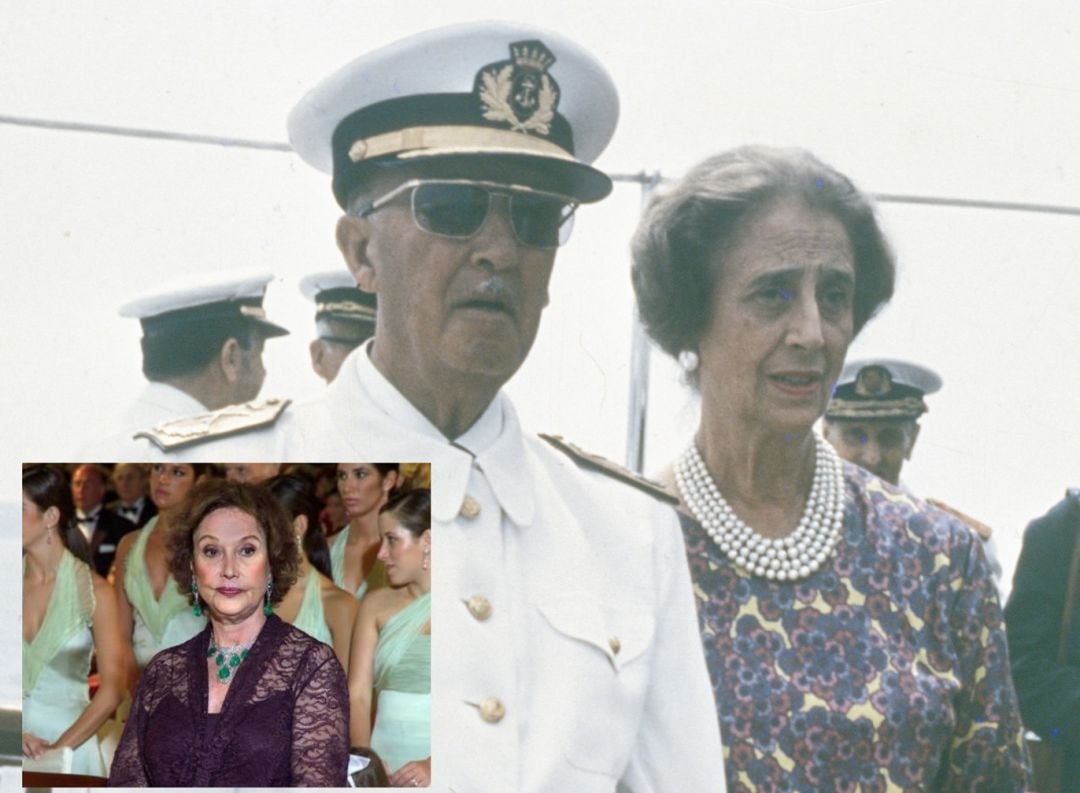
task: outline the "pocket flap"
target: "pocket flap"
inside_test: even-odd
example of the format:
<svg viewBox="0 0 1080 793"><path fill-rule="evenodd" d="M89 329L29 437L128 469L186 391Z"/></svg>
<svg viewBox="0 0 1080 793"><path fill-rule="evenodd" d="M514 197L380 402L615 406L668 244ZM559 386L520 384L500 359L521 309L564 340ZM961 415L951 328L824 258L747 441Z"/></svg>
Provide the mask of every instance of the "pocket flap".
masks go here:
<svg viewBox="0 0 1080 793"><path fill-rule="evenodd" d="M602 603L593 593L577 592L545 596L537 605L547 622L558 632L594 647L605 655L617 671L648 650L654 632L655 620L645 607L637 608Z"/></svg>

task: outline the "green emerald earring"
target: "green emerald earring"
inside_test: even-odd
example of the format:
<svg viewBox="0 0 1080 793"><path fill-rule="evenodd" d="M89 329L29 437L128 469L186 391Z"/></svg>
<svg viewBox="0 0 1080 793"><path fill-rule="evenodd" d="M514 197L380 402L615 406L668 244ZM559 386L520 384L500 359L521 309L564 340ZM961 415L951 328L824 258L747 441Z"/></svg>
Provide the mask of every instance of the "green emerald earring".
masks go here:
<svg viewBox="0 0 1080 793"><path fill-rule="evenodd" d="M198 588L197 583L193 580L191 584L191 593L194 601L193 614L198 617L202 615L202 611L198 593Z"/></svg>
<svg viewBox="0 0 1080 793"><path fill-rule="evenodd" d="M271 600L272 590L272 579L267 581L266 594L264 604L264 615L269 616L272 612Z"/></svg>

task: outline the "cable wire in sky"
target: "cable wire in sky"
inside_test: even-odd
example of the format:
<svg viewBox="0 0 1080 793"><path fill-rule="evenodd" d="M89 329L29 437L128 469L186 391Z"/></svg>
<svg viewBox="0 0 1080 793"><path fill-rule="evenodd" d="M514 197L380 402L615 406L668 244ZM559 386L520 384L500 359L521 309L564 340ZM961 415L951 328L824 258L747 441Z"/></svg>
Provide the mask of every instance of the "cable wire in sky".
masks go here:
<svg viewBox="0 0 1080 793"><path fill-rule="evenodd" d="M61 131L112 135L116 136L259 150L290 152L293 148L286 142L264 141L184 132L136 128L68 121L40 119L0 114L0 124ZM870 193L879 203L889 203L1026 212L1075 216L1080 217L1080 207L1034 203L901 194ZM655 186L672 179L657 172L642 172L635 173L609 173L613 181Z"/></svg>

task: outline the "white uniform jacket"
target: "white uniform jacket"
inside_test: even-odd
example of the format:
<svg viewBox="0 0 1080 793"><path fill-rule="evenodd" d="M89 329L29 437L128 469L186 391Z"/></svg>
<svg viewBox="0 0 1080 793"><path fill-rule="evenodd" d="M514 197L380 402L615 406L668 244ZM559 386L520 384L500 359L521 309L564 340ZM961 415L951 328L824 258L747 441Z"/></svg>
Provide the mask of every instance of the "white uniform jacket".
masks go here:
<svg viewBox="0 0 1080 793"><path fill-rule="evenodd" d="M133 440L135 432L147 430L163 422L205 412L206 408L196 398L173 386L158 382L149 382L134 402L130 405L109 425L102 427L105 431L115 431L111 436L86 444L79 452L79 459L118 461L143 461L163 458L160 451L143 439Z"/></svg>
<svg viewBox="0 0 1080 793"><path fill-rule="evenodd" d="M500 393L468 433L450 442L382 376L361 347L347 361L319 401L290 407L275 428L182 450L191 459L345 460L431 461L433 487L432 790L477 793L568 791L575 793L724 791L724 772L716 709L704 661L681 532L673 509L658 499L603 474L582 470L571 458L521 431L510 401Z"/></svg>

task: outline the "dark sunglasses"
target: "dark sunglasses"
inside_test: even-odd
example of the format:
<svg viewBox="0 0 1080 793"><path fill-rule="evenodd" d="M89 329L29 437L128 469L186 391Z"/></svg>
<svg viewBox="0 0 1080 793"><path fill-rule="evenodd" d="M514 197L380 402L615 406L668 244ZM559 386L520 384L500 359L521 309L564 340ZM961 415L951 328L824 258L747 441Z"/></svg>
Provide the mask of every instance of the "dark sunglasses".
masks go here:
<svg viewBox="0 0 1080 793"><path fill-rule="evenodd" d="M420 229L433 234L460 239L472 237L482 228L490 211L493 194L507 197L512 228L517 241L526 246L544 249L553 249L565 243L571 231L577 203L569 197L518 186L512 187L496 183L467 180L427 180L419 179L405 182L386 194L359 207L356 213L359 217L367 217L387 205L406 192L411 191L411 207L413 220Z"/></svg>

